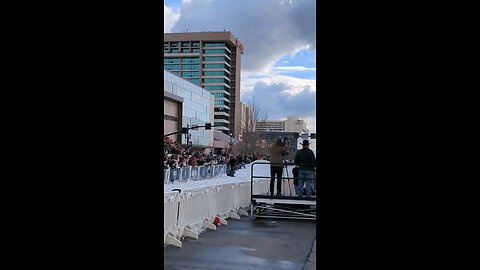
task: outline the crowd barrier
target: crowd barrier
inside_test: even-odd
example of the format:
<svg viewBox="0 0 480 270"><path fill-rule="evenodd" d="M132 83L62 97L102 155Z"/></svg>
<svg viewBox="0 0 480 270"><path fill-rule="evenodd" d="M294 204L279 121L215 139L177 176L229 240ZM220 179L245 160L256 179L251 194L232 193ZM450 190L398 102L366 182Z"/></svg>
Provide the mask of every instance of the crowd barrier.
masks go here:
<svg viewBox="0 0 480 270"><path fill-rule="evenodd" d="M207 229L215 230L219 224L228 225L227 220L229 218L239 219L242 216L248 216L247 210L251 202L250 193L251 185L250 181L235 183L225 184L209 187L185 190L183 191L178 190L170 192L164 194L164 245L182 246L181 239L187 237L198 239L199 234ZM259 192L266 192L269 187L269 180L263 179L255 181L255 189Z"/></svg>
<svg viewBox="0 0 480 270"><path fill-rule="evenodd" d="M191 180L195 181L198 180L202 180L209 179L220 176L226 176L227 164L221 164L223 165L201 166L191 166L180 168L168 169L164 169L164 184L171 183L177 181L183 182Z"/></svg>

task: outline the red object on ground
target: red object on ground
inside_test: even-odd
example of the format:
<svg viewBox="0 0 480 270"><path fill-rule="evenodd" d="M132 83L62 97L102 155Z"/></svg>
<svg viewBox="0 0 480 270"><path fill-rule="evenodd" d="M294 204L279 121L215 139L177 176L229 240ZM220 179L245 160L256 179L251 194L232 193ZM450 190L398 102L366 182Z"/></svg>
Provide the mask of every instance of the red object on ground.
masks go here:
<svg viewBox="0 0 480 270"><path fill-rule="evenodd" d="M220 219L218 216L216 218L215 216L214 225L216 225L216 226L220 224Z"/></svg>

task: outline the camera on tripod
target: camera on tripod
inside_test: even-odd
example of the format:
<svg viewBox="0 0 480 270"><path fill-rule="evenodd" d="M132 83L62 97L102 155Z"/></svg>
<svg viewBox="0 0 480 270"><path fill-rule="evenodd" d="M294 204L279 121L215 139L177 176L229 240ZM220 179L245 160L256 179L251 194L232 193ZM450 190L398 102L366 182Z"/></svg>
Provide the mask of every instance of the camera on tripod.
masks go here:
<svg viewBox="0 0 480 270"><path fill-rule="evenodd" d="M280 142L281 146L285 147L288 143L288 138L285 136L284 136L280 138Z"/></svg>

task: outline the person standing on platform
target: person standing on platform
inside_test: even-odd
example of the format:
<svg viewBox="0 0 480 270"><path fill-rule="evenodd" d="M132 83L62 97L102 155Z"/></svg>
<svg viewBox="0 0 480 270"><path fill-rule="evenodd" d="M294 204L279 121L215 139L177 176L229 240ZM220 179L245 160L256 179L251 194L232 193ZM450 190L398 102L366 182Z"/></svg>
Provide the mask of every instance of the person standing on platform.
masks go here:
<svg viewBox="0 0 480 270"><path fill-rule="evenodd" d="M299 168L298 184L296 187L296 193L299 197L303 196L303 187L305 182L306 190L306 197L312 197L313 184L314 172L316 160L315 156L313 152L309 147L310 144L308 140L304 140L302 144L303 148L296 153L295 159L295 163Z"/></svg>
<svg viewBox="0 0 480 270"><path fill-rule="evenodd" d="M289 154L286 147L286 144L282 144L280 138L276 138L273 145L270 149L270 171L271 175L270 188L270 195L273 196L274 192L275 180L275 176L277 176L277 196L282 196L281 192L282 190L282 181L283 165L283 161L282 157Z"/></svg>

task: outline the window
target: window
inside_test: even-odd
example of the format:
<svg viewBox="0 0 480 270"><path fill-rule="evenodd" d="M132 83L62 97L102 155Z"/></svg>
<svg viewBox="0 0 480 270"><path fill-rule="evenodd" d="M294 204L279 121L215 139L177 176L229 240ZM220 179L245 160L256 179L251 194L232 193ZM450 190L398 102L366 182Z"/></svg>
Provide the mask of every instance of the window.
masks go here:
<svg viewBox="0 0 480 270"><path fill-rule="evenodd" d="M216 115L215 114L214 119L221 119L229 121L229 116L221 115Z"/></svg>
<svg viewBox="0 0 480 270"><path fill-rule="evenodd" d="M200 44L197 40L196 42L192 42L192 47L200 47Z"/></svg>
<svg viewBox="0 0 480 270"><path fill-rule="evenodd" d="M182 74L182 78L189 77L198 77L198 72L187 71L183 71Z"/></svg>
<svg viewBox="0 0 480 270"><path fill-rule="evenodd" d="M167 53L168 53L168 49L164 49L164 54Z"/></svg>
<svg viewBox="0 0 480 270"><path fill-rule="evenodd" d="M184 79L194 84L199 85L200 85L199 80L198 78L186 78Z"/></svg>
<svg viewBox="0 0 480 270"><path fill-rule="evenodd" d="M229 127L229 124L228 123L218 122L214 122L214 126L217 127Z"/></svg>
<svg viewBox="0 0 480 270"><path fill-rule="evenodd" d="M226 84L230 83L224 78L204 78L203 81L205 83L228 83Z"/></svg>
<svg viewBox="0 0 480 270"><path fill-rule="evenodd" d="M208 90L224 90L229 91L225 85L208 85L203 87L205 88L203 89Z"/></svg>
<svg viewBox="0 0 480 270"><path fill-rule="evenodd" d="M182 63L199 63L199 58L189 58L186 57L182 58Z"/></svg>
<svg viewBox="0 0 480 270"><path fill-rule="evenodd" d="M222 100L215 100L214 103L214 105L224 105L229 106L229 102Z"/></svg>
<svg viewBox="0 0 480 270"><path fill-rule="evenodd" d="M182 49L182 53L189 53L189 49Z"/></svg>
<svg viewBox="0 0 480 270"><path fill-rule="evenodd" d="M206 49L205 51L204 49L204 54L225 54L225 50L223 49Z"/></svg>
<svg viewBox="0 0 480 270"><path fill-rule="evenodd" d="M172 42L171 44L170 42L170 47L178 47L178 42Z"/></svg>
<svg viewBox="0 0 480 270"><path fill-rule="evenodd" d="M164 42L164 48L167 48L168 47L168 43L166 42Z"/></svg>
<svg viewBox="0 0 480 270"><path fill-rule="evenodd" d="M192 53L199 53L200 51L200 49L192 49Z"/></svg>
<svg viewBox="0 0 480 270"><path fill-rule="evenodd" d="M228 67L224 64L219 63L217 64L205 64L204 63L203 68L226 68Z"/></svg>
<svg viewBox="0 0 480 270"><path fill-rule="evenodd" d="M171 71L171 73L175 75L180 77L180 72L178 71Z"/></svg>
<svg viewBox="0 0 480 270"><path fill-rule="evenodd" d="M209 57L204 57L204 61L226 61L225 57L221 56L207 56Z"/></svg>
<svg viewBox="0 0 480 270"><path fill-rule="evenodd" d="M220 47L225 46L225 43L223 42L205 42L204 45L206 47Z"/></svg>
<svg viewBox="0 0 480 270"><path fill-rule="evenodd" d="M167 70L180 70L180 65L176 64L172 65L168 64L169 65L164 65L164 69Z"/></svg>
<svg viewBox="0 0 480 270"><path fill-rule="evenodd" d="M183 70L199 70L199 65L197 64L183 64L182 67Z"/></svg>
<svg viewBox="0 0 480 270"><path fill-rule="evenodd" d="M216 98L225 98L229 99L229 95L224 93L212 93L215 97Z"/></svg>
<svg viewBox="0 0 480 270"><path fill-rule="evenodd" d="M227 74L223 71L204 71L203 74L205 76L228 76L228 74Z"/></svg>
<svg viewBox="0 0 480 270"><path fill-rule="evenodd" d="M229 109L223 108L214 108L214 112L222 112L229 113Z"/></svg>
<svg viewBox="0 0 480 270"><path fill-rule="evenodd" d="M182 42L182 47L189 47L189 45L190 47L189 42Z"/></svg>
<svg viewBox="0 0 480 270"><path fill-rule="evenodd" d="M165 58L164 61L165 64L172 63L180 63L180 59L178 58Z"/></svg>
<svg viewBox="0 0 480 270"><path fill-rule="evenodd" d="M177 53L180 51L177 49L173 49L172 48L171 53Z"/></svg>

